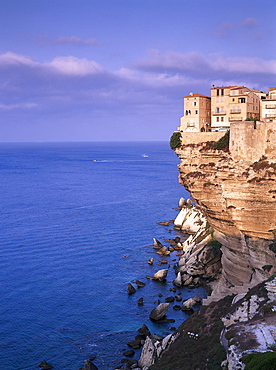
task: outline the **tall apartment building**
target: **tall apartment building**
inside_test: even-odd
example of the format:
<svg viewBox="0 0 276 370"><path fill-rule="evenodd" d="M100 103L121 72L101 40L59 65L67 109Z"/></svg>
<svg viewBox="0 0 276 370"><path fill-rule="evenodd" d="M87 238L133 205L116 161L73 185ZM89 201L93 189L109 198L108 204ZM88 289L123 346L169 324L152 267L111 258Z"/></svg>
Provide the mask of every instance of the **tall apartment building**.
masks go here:
<svg viewBox="0 0 276 370"><path fill-rule="evenodd" d="M180 126L178 127L179 131L186 132L196 132L211 131L211 98L207 96L195 93L191 93L187 96L183 96L184 102L184 115L180 119Z"/></svg>
<svg viewBox="0 0 276 370"><path fill-rule="evenodd" d="M260 119L260 98L257 94L257 91L243 86L224 86L222 87L213 87L211 90L211 112L212 120L211 125L212 131L225 131L230 127L230 123L236 121L243 121L249 118L253 118Z"/></svg>
<svg viewBox="0 0 276 370"><path fill-rule="evenodd" d="M266 98L261 100L261 120L266 122L270 122L271 121L276 120L276 87L272 88L269 88L269 91Z"/></svg>

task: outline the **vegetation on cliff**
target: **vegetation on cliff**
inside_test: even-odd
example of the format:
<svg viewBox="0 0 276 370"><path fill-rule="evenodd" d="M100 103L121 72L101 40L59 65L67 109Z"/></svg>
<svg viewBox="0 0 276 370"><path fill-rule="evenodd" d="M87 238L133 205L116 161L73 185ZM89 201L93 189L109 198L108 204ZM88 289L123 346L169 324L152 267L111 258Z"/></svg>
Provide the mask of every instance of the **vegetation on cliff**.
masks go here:
<svg viewBox="0 0 276 370"><path fill-rule="evenodd" d="M228 130L223 137L221 137L218 141L213 144L214 149L218 150L229 151L229 144L230 134L230 130Z"/></svg>
<svg viewBox="0 0 276 370"><path fill-rule="evenodd" d="M177 131L175 131L172 135L170 139L170 145L171 149L175 149L180 147L182 143L181 144L181 139L182 135L181 132Z"/></svg>
<svg viewBox="0 0 276 370"><path fill-rule="evenodd" d="M242 361L242 362L246 364L245 369L246 370L259 370L263 369L276 370L276 352L266 352L262 353L253 353L243 356Z"/></svg>
<svg viewBox="0 0 276 370"><path fill-rule="evenodd" d="M190 369L204 370L208 369L213 370L221 369L221 362L226 359L226 354L224 349L220 342L220 334L223 328L223 324L220 318L229 310L233 296L228 296L217 302L213 302L207 306L203 306L201 310L197 311L182 324L177 331L180 335L170 347L154 365L150 367L150 370L166 370L170 369L179 370L192 370Z"/></svg>

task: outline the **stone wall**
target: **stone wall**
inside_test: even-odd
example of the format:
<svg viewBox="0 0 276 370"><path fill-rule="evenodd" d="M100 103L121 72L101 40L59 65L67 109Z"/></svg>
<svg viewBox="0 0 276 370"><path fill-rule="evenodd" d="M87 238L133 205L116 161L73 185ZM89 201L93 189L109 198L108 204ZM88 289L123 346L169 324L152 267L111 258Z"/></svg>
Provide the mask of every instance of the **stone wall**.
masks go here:
<svg viewBox="0 0 276 370"><path fill-rule="evenodd" d="M216 141L220 139L225 133L226 132L183 132L182 135L182 145L196 144L204 142L212 141Z"/></svg>
<svg viewBox="0 0 276 370"><path fill-rule="evenodd" d="M229 147L232 159L237 161L242 160L253 162L258 161L263 155L269 158L275 158L276 144L276 122L262 122L246 121L241 122L235 122L231 123L230 130L230 143Z"/></svg>

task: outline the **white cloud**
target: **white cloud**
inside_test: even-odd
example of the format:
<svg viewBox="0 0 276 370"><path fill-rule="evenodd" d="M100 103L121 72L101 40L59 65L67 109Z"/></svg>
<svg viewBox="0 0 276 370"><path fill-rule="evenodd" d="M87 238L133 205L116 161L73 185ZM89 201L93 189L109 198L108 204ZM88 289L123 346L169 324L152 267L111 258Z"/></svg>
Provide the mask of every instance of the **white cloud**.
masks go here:
<svg viewBox="0 0 276 370"><path fill-rule="evenodd" d="M201 75L206 75L206 78L212 72L234 72L247 74L260 73L267 74L271 73L276 74L276 60L266 60L254 57L226 57L221 54L216 54L206 55L196 52L183 53L169 52L163 53L163 54L156 50L151 50L148 57L139 61L134 65L143 70L154 71L158 72L165 71L178 71L178 73L191 71L195 71Z"/></svg>
<svg viewBox="0 0 276 370"><path fill-rule="evenodd" d="M44 65L49 66L56 71L63 74L74 76L83 76L87 75L103 73L104 71L103 67L99 64L92 60L82 59L77 58L72 56L66 57L57 57L51 62Z"/></svg>
<svg viewBox="0 0 276 370"><path fill-rule="evenodd" d="M6 52L8 53L1 54L0 57L0 66L3 65L25 65L30 67L34 67L39 65L39 63L35 62L30 58L23 55L18 54L11 52Z"/></svg>

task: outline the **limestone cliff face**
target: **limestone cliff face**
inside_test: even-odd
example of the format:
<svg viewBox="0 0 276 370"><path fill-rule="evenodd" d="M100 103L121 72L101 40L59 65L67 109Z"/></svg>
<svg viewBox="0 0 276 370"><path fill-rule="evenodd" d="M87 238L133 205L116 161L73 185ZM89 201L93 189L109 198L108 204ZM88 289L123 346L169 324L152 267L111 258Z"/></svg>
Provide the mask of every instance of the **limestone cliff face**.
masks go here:
<svg viewBox="0 0 276 370"><path fill-rule="evenodd" d="M222 251L222 276L219 283L212 294L229 294L229 290L236 293L246 291L248 287L253 286L267 278L276 271L275 255L276 235L276 151L269 149L269 155L260 157L257 162L253 162L247 158L237 158L235 151L229 153L219 150L214 150L209 140L212 139L211 133L205 138L204 133L191 137L185 133L183 137L183 146L175 151L180 160L179 171L179 177L180 181L190 193L196 204L207 218L211 226L215 230L214 237L223 244ZM276 133L276 122L274 128ZM217 139L218 133L215 133Z"/></svg>

